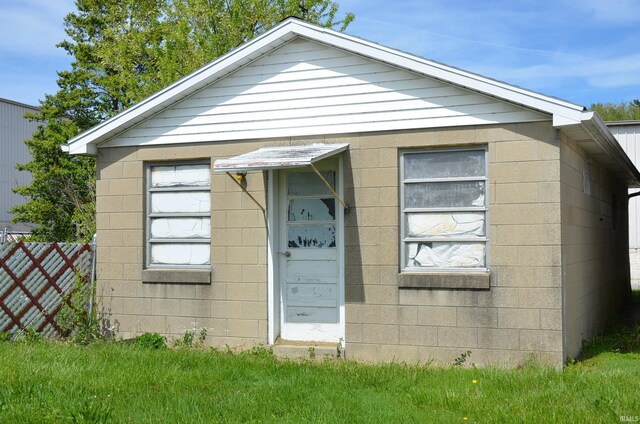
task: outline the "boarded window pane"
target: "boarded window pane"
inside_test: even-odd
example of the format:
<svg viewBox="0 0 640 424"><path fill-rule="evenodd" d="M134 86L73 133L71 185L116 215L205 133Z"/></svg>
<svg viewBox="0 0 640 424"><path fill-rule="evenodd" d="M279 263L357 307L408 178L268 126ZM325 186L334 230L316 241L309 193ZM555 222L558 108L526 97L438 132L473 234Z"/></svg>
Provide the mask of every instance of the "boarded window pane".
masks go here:
<svg viewBox="0 0 640 424"><path fill-rule="evenodd" d="M465 181L461 182L447 182L417 183L405 184L405 207L410 208L430 208L453 207L481 207L485 206L485 183L482 181Z"/></svg>
<svg viewBox="0 0 640 424"><path fill-rule="evenodd" d="M210 164L183 163L151 166L149 170L148 192L147 229L147 257L148 265L195 266L203 266L210 265L211 250L209 241L211 236L211 195L209 190L211 178ZM153 216L153 214L165 214L161 217Z"/></svg>
<svg viewBox="0 0 640 424"><path fill-rule="evenodd" d="M293 226L294 225L288 227L288 248L320 248L335 247L335 225L315 225Z"/></svg>
<svg viewBox="0 0 640 424"><path fill-rule="evenodd" d="M316 173L312 172L290 172L287 179L288 187L287 191L289 195L331 195L330 191ZM335 190L335 171L325 171L320 173Z"/></svg>
<svg viewBox="0 0 640 424"><path fill-rule="evenodd" d="M404 168L405 178L410 179L439 178L478 177L485 176L484 151L450 151L448 152L435 152L404 154Z"/></svg>
<svg viewBox="0 0 640 424"><path fill-rule="evenodd" d="M202 238L206 239L210 238L211 230L211 223L210 218L159 218L151 220L151 238Z"/></svg>
<svg viewBox="0 0 640 424"><path fill-rule="evenodd" d="M335 199L331 198L326 198L324 199L293 199L289 200L288 215L288 219L290 222L297 221L331 221L335 220Z"/></svg>
<svg viewBox="0 0 640 424"><path fill-rule="evenodd" d="M210 192L155 192L151 193L151 213L174 213L178 212L191 213L203 213L210 212Z"/></svg>
<svg viewBox="0 0 640 424"><path fill-rule="evenodd" d="M406 244L406 256L407 260L406 267L412 267L467 268L472 268L485 267L485 243L436 242L414 242Z"/></svg>
<svg viewBox="0 0 640 424"><path fill-rule="evenodd" d="M485 216L484 212L470 212L466 213L407 213L405 225L406 237L443 237L450 236L473 237L481 237L485 236Z"/></svg>
<svg viewBox="0 0 640 424"><path fill-rule="evenodd" d="M208 243L188 244L173 244L164 243L160 244L151 244L151 263L159 265L210 265L210 247Z"/></svg>
<svg viewBox="0 0 640 424"><path fill-rule="evenodd" d="M210 185L210 168L208 164L200 164L196 165L183 165L161 166L155 166L151 168L151 187L155 188L168 187L206 187Z"/></svg>

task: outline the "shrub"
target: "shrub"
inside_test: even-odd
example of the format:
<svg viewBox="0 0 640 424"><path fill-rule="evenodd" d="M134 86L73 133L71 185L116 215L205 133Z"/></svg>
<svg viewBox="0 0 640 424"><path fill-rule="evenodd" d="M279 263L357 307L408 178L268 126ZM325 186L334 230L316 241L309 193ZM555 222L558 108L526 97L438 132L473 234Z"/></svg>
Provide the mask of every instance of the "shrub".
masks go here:
<svg viewBox="0 0 640 424"><path fill-rule="evenodd" d="M158 333L153 333L147 332L140 336L136 337L134 344L142 348L153 349L166 349L166 338Z"/></svg>
<svg viewBox="0 0 640 424"><path fill-rule="evenodd" d="M65 299L61 310L58 316L58 322L67 335L67 338L76 343L85 345L96 340L100 340L104 338L101 332L94 308L92 308L93 296L95 289L96 282L91 283L84 281L80 275L76 273L76 284L73 290Z"/></svg>
<svg viewBox="0 0 640 424"><path fill-rule="evenodd" d="M203 348L206 338L207 332L206 328L202 328L196 341L195 338L195 330L190 330L186 331L182 338L173 340L172 343L173 347L178 348Z"/></svg>

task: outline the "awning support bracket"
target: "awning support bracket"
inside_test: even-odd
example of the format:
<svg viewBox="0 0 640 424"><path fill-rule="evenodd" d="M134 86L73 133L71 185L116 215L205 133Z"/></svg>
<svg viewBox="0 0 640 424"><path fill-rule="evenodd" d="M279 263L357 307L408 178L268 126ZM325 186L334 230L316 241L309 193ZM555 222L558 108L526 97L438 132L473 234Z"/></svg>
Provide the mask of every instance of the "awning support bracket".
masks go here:
<svg viewBox="0 0 640 424"><path fill-rule="evenodd" d="M323 182L327 187L333 195L342 205L344 209L348 209L348 207L345 203L339 196L328 181L326 181L326 180L314 165L313 163L310 163L310 165L313 170Z"/></svg>
<svg viewBox="0 0 640 424"><path fill-rule="evenodd" d="M265 209L255 198L252 194L248 192L244 186L229 172L225 173L240 187L243 192L247 194L254 203L262 210L263 214L267 214Z"/></svg>

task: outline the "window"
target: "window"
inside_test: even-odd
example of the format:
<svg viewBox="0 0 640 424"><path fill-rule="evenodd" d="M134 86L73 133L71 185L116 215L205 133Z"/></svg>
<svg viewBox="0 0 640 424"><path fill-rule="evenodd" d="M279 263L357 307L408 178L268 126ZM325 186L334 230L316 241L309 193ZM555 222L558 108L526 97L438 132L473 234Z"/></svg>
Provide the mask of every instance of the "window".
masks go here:
<svg viewBox="0 0 640 424"><path fill-rule="evenodd" d="M146 267L151 268L210 268L211 207L210 184L210 164L201 162L170 164L152 164L147 167L146 236Z"/></svg>
<svg viewBox="0 0 640 424"><path fill-rule="evenodd" d="M486 271L487 226L486 221L487 210L486 189L486 149L462 150L446 150L410 151L402 152L400 157L401 199L401 271L409 272L471 270Z"/></svg>

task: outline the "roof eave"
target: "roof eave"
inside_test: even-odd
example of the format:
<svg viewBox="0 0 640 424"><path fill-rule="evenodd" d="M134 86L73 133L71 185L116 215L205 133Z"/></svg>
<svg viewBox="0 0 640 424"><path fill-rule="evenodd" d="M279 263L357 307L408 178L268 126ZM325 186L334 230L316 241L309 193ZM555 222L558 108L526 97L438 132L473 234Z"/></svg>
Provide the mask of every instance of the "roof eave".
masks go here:
<svg viewBox="0 0 640 424"><path fill-rule="evenodd" d="M584 111L581 115L581 119L576 122L563 122L559 119L556 126L556 120L554 115L554 126L564 131L588 153L603 164L611 171L620 178L626 181L629 187L640 187L640 173L599 115L592 111Z"/></svg>
<svg viewBox="0 0 640 424"><path fill-rule="evenodd" d="M122 132L209 84L269 52L297 36L301 36L385 63L465 88L553 115L555 123L558 117L558 124L579 121L584 107L517 87L495 80L425 59L333 30L317 26L295 19L288 19L264 34L241 46L117 115L68 141L71 154L95 154L97 148L84 146L95 146Z"/></svg>
<svg viewBox="0 0 640 424"><path fill-rule="evenodd" d="M283 30L284 23L273 29L250 42L239 47L199 69L107 120L74 137L67 142L71 154L97 154L96 146L117 134L135 125L146 118L159 112L168 106L192 94L201 88L214 82L220 77L252 61L275 48L274 43L281 45L297 35L293 32L287 31L283 34L273 34Z"/></svg>
<svg viewBox="0 0 640 424"><path fill-rule="evenodd" d="M622 120L618 121L604 121L604 122L607 127L614 126L625 126L640 125L640 120Z"/></svg>

